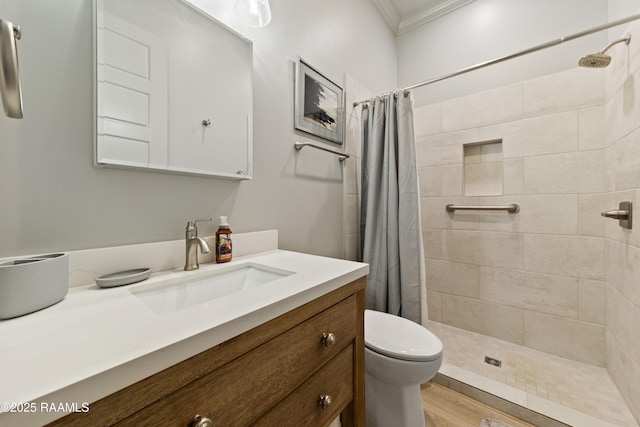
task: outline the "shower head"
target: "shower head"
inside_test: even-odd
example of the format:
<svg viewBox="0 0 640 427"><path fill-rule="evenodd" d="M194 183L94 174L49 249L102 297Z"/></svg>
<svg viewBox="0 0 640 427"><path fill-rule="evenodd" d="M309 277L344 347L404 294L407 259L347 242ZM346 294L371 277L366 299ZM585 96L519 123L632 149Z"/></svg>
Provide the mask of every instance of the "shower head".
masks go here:
<svg viewBox="0 0 640 427"><path fill-rule="evenodd" d="M579 60L578 65L582 67L593 68L603 68L608 66L611 61L611 57L608 55L600 53L595 53L593 54L589 54L584 56Z"/></svg>
<svg viewBox="0 0 640 427"><path fill-rule="evenodd" d="M596 53L586 55L581 58L578 63L579 66L590 68L603 68L608 66L611 61L611 57L604 53L616 44L623 42L627 45L630 43L631 35L629 32L626 37L616 40L611 43L604 48L600 51Z"/></svg>

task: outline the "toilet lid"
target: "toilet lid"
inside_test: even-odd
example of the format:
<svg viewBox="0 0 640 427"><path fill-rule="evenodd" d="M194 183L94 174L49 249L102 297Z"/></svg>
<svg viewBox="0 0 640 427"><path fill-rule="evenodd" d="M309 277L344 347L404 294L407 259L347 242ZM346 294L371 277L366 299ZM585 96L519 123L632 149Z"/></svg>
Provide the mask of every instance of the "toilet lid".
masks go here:
<svg viewBox="0 0 640 427"><path fill-rule="evenodd" d="M439 338L423 326L404 318L389 314L371 310L365 310L365 346L371 350L384 355L398 359L412 361L428 361L440 358L444 346Z"/></svg>

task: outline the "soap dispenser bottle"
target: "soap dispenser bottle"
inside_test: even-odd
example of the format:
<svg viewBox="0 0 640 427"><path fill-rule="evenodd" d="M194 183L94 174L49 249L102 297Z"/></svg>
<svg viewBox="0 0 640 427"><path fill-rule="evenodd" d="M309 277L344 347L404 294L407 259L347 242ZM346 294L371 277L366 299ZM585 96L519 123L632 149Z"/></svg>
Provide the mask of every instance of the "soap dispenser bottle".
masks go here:
<svg viewBox="0 0 640 427"><path fill-rule="evenodd" d="M228 221L228 217L224 216L220 216L220 222L219 227L216 233L215 245L216 251L216 263L222 263L231 261L232 257L232 238L231 236L232 232L230 229Z"/></svg>

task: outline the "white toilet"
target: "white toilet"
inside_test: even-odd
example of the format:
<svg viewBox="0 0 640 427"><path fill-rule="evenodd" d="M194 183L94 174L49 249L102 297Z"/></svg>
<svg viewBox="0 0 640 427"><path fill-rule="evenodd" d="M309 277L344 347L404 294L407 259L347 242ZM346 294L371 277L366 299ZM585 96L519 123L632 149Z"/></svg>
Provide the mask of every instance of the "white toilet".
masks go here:
<svg viewBox="0 0 640 427"><path fill-rule="evenodd" d="M409 320L390 314L365 309L365 333L366 407L366 427L421 427L425 425L420 385L435 376L442 362L443 345L439 338L423 326Z"/></svg>

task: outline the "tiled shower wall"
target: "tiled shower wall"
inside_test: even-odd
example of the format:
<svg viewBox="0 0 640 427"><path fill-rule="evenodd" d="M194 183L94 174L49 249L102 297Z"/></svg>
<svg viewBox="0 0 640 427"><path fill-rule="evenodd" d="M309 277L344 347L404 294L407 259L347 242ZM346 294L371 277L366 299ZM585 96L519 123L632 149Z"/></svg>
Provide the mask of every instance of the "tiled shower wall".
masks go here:
<svg viewBox="0 0 640 427"><path fill-rule="evenodd" d="M419 176L421 181L422 215L427 268L429 319L598 366L605 366L605 252L604 237L605 221L599 214L608 207L608 196L605 192L605 89L603 70L576 69L474 95L416 109L415 114ZM502 195L480 196L463 196L465 184L463 144L502 141ZM520 213L477 211L445 212L448 203L463 205L520 205ZM466 183L482 189L482 182L470 182Z"/></svg>
<svg viewBox="0 0 640 427"><path fill-rule="evenodd" d="M640 222L631 231L620 228L618 222L600 217L602 211L616 209L620 200L640 201L640 43L612 50L613 63L605 70L579 68L482 93L416 109L415 116L427 273L428 302L430 319L597 366L605 366L638 420L640 415L640 337L637 333L640 317ZM502 141L502 196L463 196L465 183L463 144L486 142ZM520 213L486 212L444 212L447 203L473 205L520 204ZM640 34L640 24L636 23L628 30ZM482 188L479 182L470 182L476 188Z"/></svg>
<svg viewBox="0 0 640 427"><path fill-rule="evenodd" d="M619 227L617 221L606 220L605 235L606 351L606 366L612 378L625 398L636 419L640 421L640 313L640 217L635 213L633 229L629 230ZM628 47L623 44L609 51L613 59L606 71L606 100L605 109L606 131L606 172L605 187L610 196L609 209L617 208L618 202L628 200L634 202L636 210L640 205L640 22L636 21L622 33L632 32L632 40Z"/></svg>

